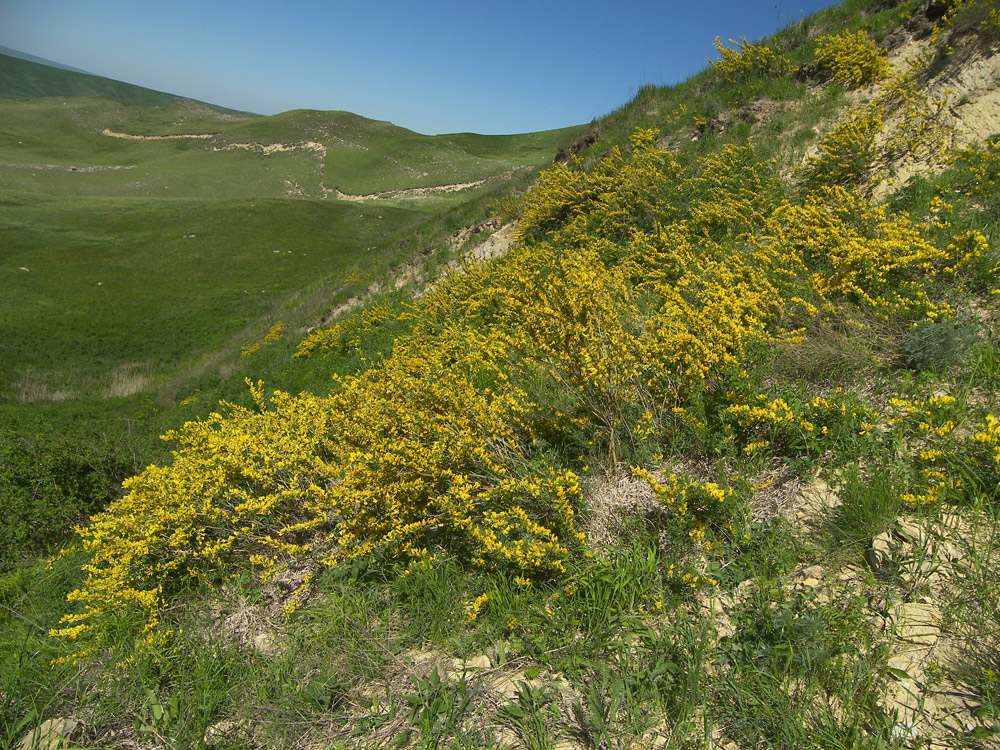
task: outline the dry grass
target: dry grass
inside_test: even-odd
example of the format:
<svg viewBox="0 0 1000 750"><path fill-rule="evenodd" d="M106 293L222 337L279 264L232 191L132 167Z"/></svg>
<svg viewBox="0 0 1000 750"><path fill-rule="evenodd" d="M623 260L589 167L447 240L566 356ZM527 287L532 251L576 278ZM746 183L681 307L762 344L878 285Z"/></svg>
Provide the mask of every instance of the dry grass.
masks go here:
<svg viewBox="0 0 1000 750"><path fill-rule="evenodd" d="M109 398L116 398L127 397L144 392L150 387L152 376L152 367L147 363L128 363L118 367L110 374L110 382L105 392L105 396Z"/></svg>
<svg viewBox="0 0 1000 750"><path fill-rule="evenodd" d="M25 403L40 401L63 401L74 397L73 393L66 389L54 386L41 374L29 368L23 372L16 382L14 388L18 401Z"/></svg>

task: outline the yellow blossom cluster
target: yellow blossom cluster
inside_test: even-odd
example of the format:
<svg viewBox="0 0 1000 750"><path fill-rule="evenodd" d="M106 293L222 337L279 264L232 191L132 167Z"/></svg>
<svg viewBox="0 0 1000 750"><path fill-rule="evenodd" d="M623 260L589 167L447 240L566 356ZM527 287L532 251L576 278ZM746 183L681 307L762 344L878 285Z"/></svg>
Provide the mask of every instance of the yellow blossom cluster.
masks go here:
<svg viewBox="0 0 1000 750"><path fill-rule="evenodd" d="M252 343L241 348L241 357L246 358L258 352L263 346L281 339L284 331L284 327L283 323L279 321L272 325L267 334L260 340Z"/></svg>
<svg viewBox="0 0 1000 750"><path fill-rule="evenodd" d="M789 60L769 46L763 43L749 43L745 37L739 42L731 39L727 41L733 48L724 47L720 37L716 37L714 46L721 58L716 61L709 60L710 64L728 81L733 83L749 79L756 79L762 77L776 77L786 74L792 68Z"/></svg>
<svg viewBox="0 0 1000 750"><path fill-rule="evenodd" d="M883 315L903 314L916 318L948 314L926 281L963 267L979 240L955 238L954 248L937 249L917 223L873 205L853 190L825 186L800 203L783 199L774 165L758 160L753 147L731 145L683 164L657 146L657 132L637 130L627 151L615 150L588 170L578 162L547 170L521 202L520 243L502 258L457 268L404 312L380 305L308 335L296 356L356 350L378 326L398 325L392 351L353 375L334 378L329 395L265 393L262 383L248 383L255 408L231 405L165 436L177 445L169 466L151 466L125 484L127 494L79 530L88 558L83 585L69 596L76 609L64 618L57 633L86 647L102 643L118 612L132 607L145 614L147 639L165 638L164 607L188 587L210 584L251 564L266 580L298 557L332 566L363 558L401 563L404 569L434 565L442 551L476 569L504 571L524 582L559 578L583 541L575 522L583 493L575 469L603 454L612 468L641 440L652 441L670 429L705 430L709 421L729 420L753 451L765 441L790 442L789 428L813 441L842 428L863 429L870 420L839 394L796 405L751 393L729 401L726 415L709 414L700 400L707 393L725 393L756 347L805 335L785 327L790 316L822 314L839 304L858 304ZM672 474L662 480L638 465L633 471L648 483L694 544L707 551L729 489ZM287 603L289 613L305 599L308 578ZM479 597L466 611L474 620L488 600Z"/></svg>
<svg viewBox="0 0 1000 750"><path fill-rule="evenodd" d="M918 471L916 491L902 494L901 499L910 504L937 503L949 498L958 499L975 492L995 493L1000 475L1000 423L992 413L986 413L978 431L970 435L959 427L963 412L953 396L940 394L924 399L890 398L887 418L899 436L906 451L913 454Z"/></svg>
<svg viewBox="0 0 1000 750"><path fill-rule="evenodd" d="M972 259L980 256L987 249L973 237L961 237L943 249L931 243L924 228L904 214L889 215L884 207L874 205L855 191L835 186L821 188L817 193L808 195L802 205L789 201L776 210L761 241L780 251L788 267L806 275L813 293L826 302L848 299L881 317L896 315L931 319L952 314L949 305L932 301L927 285L942 273L952 276Z"/></svg>
<svg viewBox="0 0 1000 750"><path fill-rule="evenodd" d="M732 494L731 489L725 489L713 482L699 482L689 477L672 473L659 477L641 466L632 466L632 475L647 483L653 491L657 499L674 519L686 530L689 537L695 544L710 548L711 542L707 535L706 520L718 515L720 504L724 503Z"/></svg>
<svg viewBox="0 0 1000 750"><path fill-rule="evenodd" d="M852 432L858 435L868 434L879 417L877 412L865 406L849 393L839 388L828 395L790 404L783 398L768 399L767 394L757 394L751 398L732 392L726 394L730 404L726 409L726 417L735 428L734 434L744 453L750 455L757 451L769 448L773 451L818 455L830 441L844 438L846 432Z"/></svg>
<svg viewBox="0 0 1000 750"><path fill-rule="evenodd" d="M820 144L818 154L807 158L804 171L806 186L812 189L825 185L853 186L865 192L869 191L878 180L876 168L880 163L903 157L946 159L954 142L955 129L947 112L947 97L932 98L925 90L922 81L930 59L919 55L897 70L889 72L887 65L877 77L881 84L877 95L869 102L853 109L826 135ZM885 124L891 121L892 127L886 133Z"/></svg>
<svg viewBox="0 0 1000 750"><path fill-rule="evenodd" d="M987 414L984 420L981 431L977 432L972 436L972 440L978 443L985 445L991 451L994 469L996 474L1000 475L1000 421L992 414Z"/></svg>
<svg viewBox="0 0 1000 750"><path fill-rule="evenodd" d="M895 115L897 123L886 140L885 149L896 156L904 154L917 158L939 158L950 150L954 141L955 129L950 121L946 96L932 98L920 83L929 60L919 55L904 66L888 75L882 84L882 90L872 103L873 107L887 116L891 113Z"/></svg>
<svg viewBox="0 0 1000 750"><path fill-rule="evenodd" d="M833 79L844 84L850 88L855 88L879 81L888 73L889 67L885 54L868 35L863 29L855 33L845 31L836 35L823 35L818 38L815 60L831 72Z"/></svg>
<svg viewBox="0 0 1000 750"><path fill-rule="evenodd" d="M870 183L878 152L877 139L883 128L882 114L876 109L862 106L852 112L829 132L820 144L818 155L808 157L806 163L807 185L811 187L827 186L864 187Z"/></svg>
<svg viewBox="0 0 1000 750"><path fill-rule="evenodd" d="M215 413L164 436L178 444L170 466L152 466L124 483L127 494L80 529L83 551L90 553L82 586L67 597L78 604L82 610L65 615L56 634L76 638L84 630L97 630L98 642L105 626L125 609L135 608L146 614L146 634L155 633L161 606L193 582L216 577L218 571L253 554L270 557L281 543L322 520L321 501L331 480L323 460L331 414L322 408L322 399L306 395L295 398L278 392L271 396L271 408L266 408L262 384L250 384L257 410L228 405L225 413Z"/></svg>
<svg viewBox="0 0 1000 750"><path fill-rule="evenodd" d="M332 326L324 328L317 328L309 332L298 345L294 357L308 357L318 352L328 353L333 352L343 353L359 346L361 340L377 327L397 317L398 313L391 305L382 302L369 306L359 313L342 319Z"/></svg>

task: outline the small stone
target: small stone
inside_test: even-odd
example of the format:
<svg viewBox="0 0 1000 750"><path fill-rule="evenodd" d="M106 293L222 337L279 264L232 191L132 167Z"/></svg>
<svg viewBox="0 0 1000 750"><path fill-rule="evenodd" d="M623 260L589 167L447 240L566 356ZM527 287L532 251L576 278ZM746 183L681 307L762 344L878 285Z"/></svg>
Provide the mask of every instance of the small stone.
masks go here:
<svg viewBox="0 0 1000 750"><path fill-rule="evenodd" d="M821 565L814 565L803 570L802 575L807 579L816 579L821 580L824 576L824 571Z"/></svg>
<svg viewBox="0 0 1000 750"><path fill-rule="evenodd" d="M892 536L890 532L884 532L873 538L871 548L882 555L884 559L890 557L894 546L892 542Z"/></svg>
<svg viewBox="0 0 1000 750"><path fill-rule="evenodd" d="M900 537L909 542L918 546L924 546L927 541L927 534L925 529L917 524L904 519L898 519L896 523L896 532Z"/></svg>
<svg viewBox="0 0 1000 750"><path fill-rule="evenodd" d="M890 735L892 739L896 741L907 740L917 735L915 727L912 722L902 721L897 723L892 727Z"/></svg>
<svg viewBox="0 0 1000 750"><path fill-rule="evenodd" d="M60 750L69 746L70 740L80 726L80 722L74 719L65 717L60 717L47 720L23 737L19 746L19 750Z"/></svg>
<svg viewBox="0 0 1000 750"><path fill-rule="evenodd" d="M253 638L253 645L255 650L262 654L267 655L274 653L276 649L276 641L274 635L268 632L262 632L257 634Z"/></svg>
<svg viewBox="0 0 1000 750"><path fill-rule="evenodd" d="M937 623L938 615L938 610L936 606L918 602L911 602L902 606L902 610L897 617L896 636L900 640L915 644L932 645L937 641L940 635L940 629Z"/></svg>
<svg viewBox="0 0 1000 750"><path fill-rule="evenodd" d="M939 541L936 546L936 553L938 558L943 560L952 562L960 560L966 556L953 544L946 541Z"/></svg>
<svg viewBox="0 0 1000 750"><path fill-rule="evenodd" d="M927 596L922 596L919 601L907 603L903 605L906 619L919 623L936 623L940 617L939 609L935 600Z"/></svg>
<svg viewBox="0 0 1000 750"><path fill-rule="evenodd" d="M859 571L858 567L848 566L839 574L838 579L843 582L852 581L857 579Z"/></svg>
<svg viewBox="0 0 1000 750"><path fill-rule="evenodd" d="M907 679L915 679L923 674L923 665L925 650L917 651L904 651L890 657L887 662L887 666L891 669L897 670L905 674ZM897 675L897 679L904 679Z"/></svg>
<svg viewBox="0 0 1000 750"><path fill-rule="evenodd" d="M488 670L492 667L489 657L485 655L478 655L466 661L462 664L464 670L481 670L483 671Z"/></svg>
<svg viewBox="0 0 1000 750"><path fill-rule="evenodd" d="M870 548L864 551L864 559L869 568L874 571L879 569L885 562L889 558L886 554L873 548Z"/></svg>
<svg viewBox="0 0 1000 750"><path fill-rule="evenodd" d="M203 742L206 746L211 747L224 744L229 744L238 739L242 732L243 728L240 722L231 720L224 720L210 726L206 730L203 737Z"/></svg>

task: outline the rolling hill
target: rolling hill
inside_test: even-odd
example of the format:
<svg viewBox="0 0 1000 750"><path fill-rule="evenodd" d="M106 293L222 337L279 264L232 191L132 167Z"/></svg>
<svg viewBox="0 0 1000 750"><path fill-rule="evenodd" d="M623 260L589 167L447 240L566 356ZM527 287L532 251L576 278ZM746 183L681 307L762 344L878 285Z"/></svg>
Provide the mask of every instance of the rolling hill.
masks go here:
<svg viewBox="0 0 1000 750"><path fill-rule="evenodd" d="M100 96L133 106L166 106L181 101L192 101L173 95L63 67L55 67L42 63L40 58L31 60L0 53L0 99L18 99L48 97L77 97ZM223 108L211 107L221 112L228 111Z"/></svg>
<svg viewBox="0 0 1000 750"><path fill-rule="evenodd" d="M498 193L512 178L524 178L552 157L578 130L497 137L468 134L429 137L344 112L294 111L270 117L248 115L16 59L2 58L6 99L0 100L0 243L0 281L6 289L0 334L0 395L10 401L133 392L205 372L206 362L232 362L241 347L278 318L291 327L304 326L355 293L385 279L390 269L409 256L392 249L437 216ZM132 387L120 388L121 372L142 372Z"/></svg>

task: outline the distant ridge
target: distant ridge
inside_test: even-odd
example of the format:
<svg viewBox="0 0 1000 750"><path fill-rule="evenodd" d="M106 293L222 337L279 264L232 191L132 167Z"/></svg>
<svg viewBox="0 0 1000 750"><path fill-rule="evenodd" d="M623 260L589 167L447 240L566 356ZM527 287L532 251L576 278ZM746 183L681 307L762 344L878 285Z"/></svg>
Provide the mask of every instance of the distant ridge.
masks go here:
<svg viewBox="0 0 1000 750"><path fill-rule="evenodd" d="M94 75L87 71L58 62L50 60L0 45L0 54L60 69L87 75Z"/></svg>
<svg viewBox="0 0 1000 750"><path fill-rule="evenodd" d="M198 101L71 69L54 63L29 61L24 53L17 52L16 56L0 53L0 99L29 99L58 96L73 97L101 96L127 105L163 107L185 101ZM219 112L232 113L237 111L204 102L197 102Z"/></svg>

